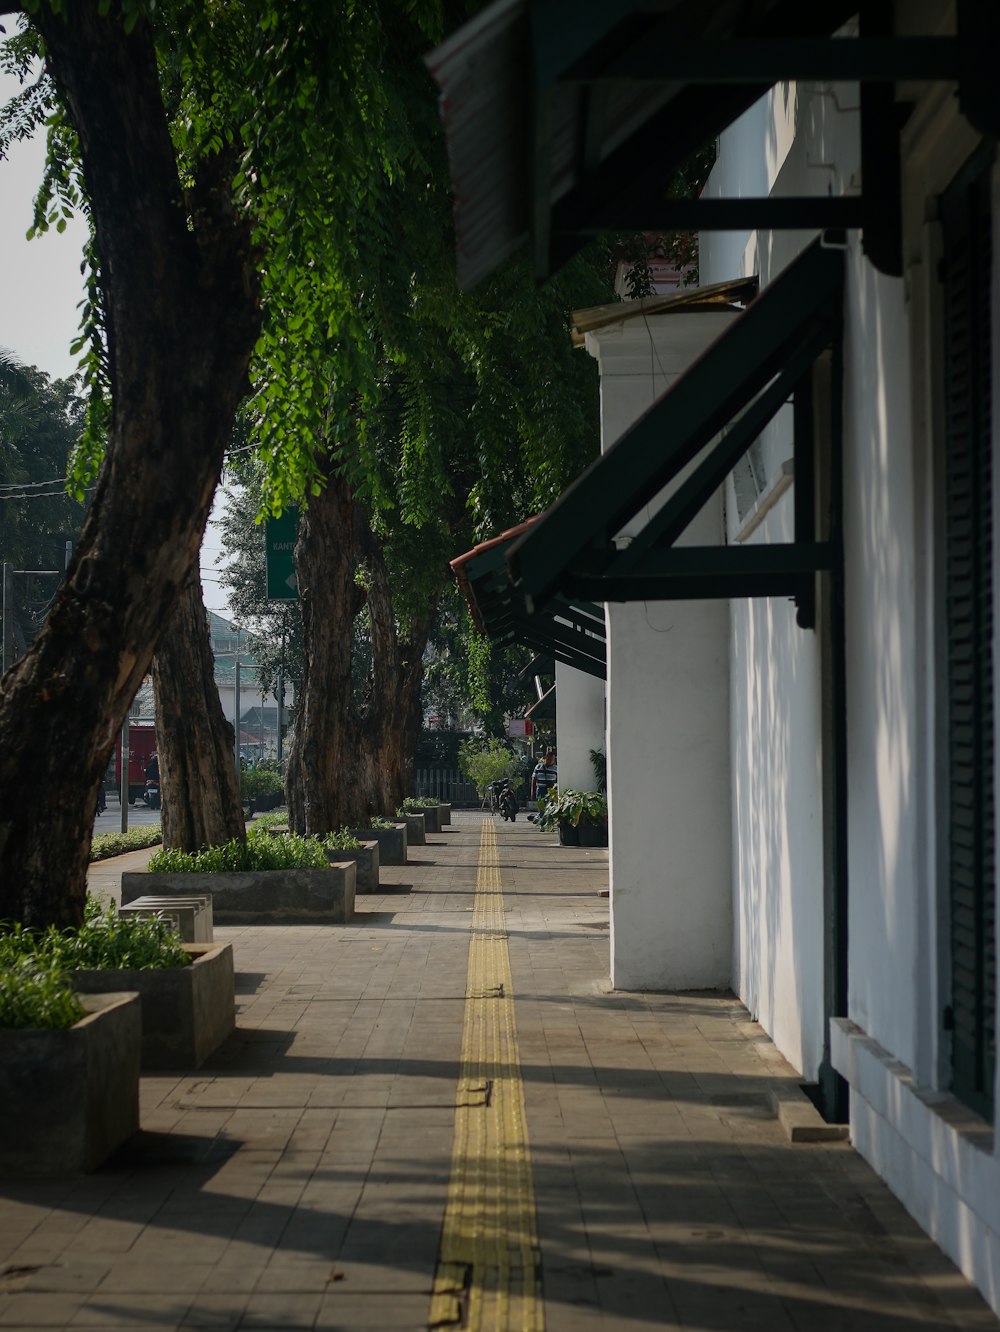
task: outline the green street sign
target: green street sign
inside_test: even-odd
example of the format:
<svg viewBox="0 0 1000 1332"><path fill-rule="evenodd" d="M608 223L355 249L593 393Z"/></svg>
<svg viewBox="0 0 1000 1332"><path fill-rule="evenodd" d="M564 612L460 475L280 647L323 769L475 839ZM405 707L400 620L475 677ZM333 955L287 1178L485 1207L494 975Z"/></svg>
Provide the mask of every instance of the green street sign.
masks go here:
<svg viewBox="0 0 1000 1332"><path fill-rule="evenodd" d="M277 601L298 599L298 589L294 558L294 548L296 543L298 519L298 507L289 505L278 518L265 519L266 580L268 600Z"/></svg>

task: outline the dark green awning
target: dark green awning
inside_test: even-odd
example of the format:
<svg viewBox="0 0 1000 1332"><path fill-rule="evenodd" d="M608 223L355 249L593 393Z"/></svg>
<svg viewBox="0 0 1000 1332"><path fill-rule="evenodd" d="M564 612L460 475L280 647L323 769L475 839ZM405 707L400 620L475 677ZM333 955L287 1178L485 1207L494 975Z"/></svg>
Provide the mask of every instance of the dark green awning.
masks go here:
<svg viewBox="0 0 1000 1332"><path fill-rule="evenodd" d="M451 562L451 567L470 607L470 612L477 627L497 643L517 643L602 679L606 677L605 625L603 608L584 599L568 598L556 593L544 606L540 604L529 614L522 594L512 585L507 573L506 556L511 543L539 520L533 519L478 546Z"/></svg>
<svg viewBox="0 0 1000 1332"><path fill-rule="evenodd" d="M555 718L556 714L556 687L554 683L532 706L527 709L525 716L534 722Z"/></svg>
<svg viewBox="0 0 1000 1332"><path fill-rule="evenodd" d="M816 243L803 252L614 445L570 486L548 512L509 542L505 555L513 587L507 596L530 613L558 597L613 601L788 595L798 600L802 625L811 624L816 573L831 567L828 544L816 540L813 478L816 468L812 395L813 364L830 348L839 355L844 264L843 250ZM791 397L794 406L795 542L729 547L675 547L674 543L766 425ZM691 463L693 470L624 548L615 539Z"/></svg>
<svg viewBox="0 0 1000 1332"><path fill-rule="evenodd" d="M892 6L843 0L757 0L752 4L705 0L495 0L427 57L428 66L439 87L454 192L459 280L470 287L527 241L539 277L555 271L594 234L627 231L863 228L865 253L883 272L902 273L899 131L910 110L909 82L955 81L964 114L986 134L1000 131L1000 101L995 94L994 59L1000 40L1000 7L995 0L961 0L955 37L928 31L898 37L892 28ZM863 193L764 198L673 198L667 189L676 171L776 84L786 80L859 81ZM858 36L837 32L860 11Z"/></svg>

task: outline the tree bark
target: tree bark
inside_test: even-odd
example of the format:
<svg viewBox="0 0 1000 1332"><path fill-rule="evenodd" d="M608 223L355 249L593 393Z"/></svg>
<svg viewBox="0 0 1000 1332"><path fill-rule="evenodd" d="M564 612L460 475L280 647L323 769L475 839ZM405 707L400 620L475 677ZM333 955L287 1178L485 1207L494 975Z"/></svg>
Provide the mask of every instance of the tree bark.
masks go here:
<svg viewBox="0 0 1000 1332"><path fill-rule="evenodd" d="M224 716L214 676L214 659L198 570L194 567L174 608L152 664L157 723L157 738L161 785L163 846L189 852L234 840L245 841L246 834L234 753L235 732Z"/></svg>
<svg viewBox="0 0 1000 1332"><path fill-rule="evenodd" d="M330 468L326 483L318 495L312 495L302 517L295 554L300 598L305 665L286 777L290 829L302 835L322 835L346 823L356 822L369 813L358 799L356 721L352 714L352 665L353 621L365 598L355 584L356 508L350 486Z"/></svg>
<svg viewBox="0 0 1000 1332"><path fill-rule="evenodd" d="M376 756L369 799L379 814L393 813L413 790L413 757L421 721L421 689L423 677L423 656L433 619L433 605L424 615L411 618L406 634L401 633L393 606L392 589L381 545L369 530L366 543L366 556L369 569L368 606L372 629L373 668L371 693L366 717L365 740Z"/></svg>
<svg viewBox="0 0 1000 1332"><path fill-rule="evenodd" d="M201 179L190 209L185 207L161 97L153 42L144 22L125 33L117 5L102 18L99 0L76 0L57 16L43 4L32 18L45 40L47 59L77 129L101 262L113 405L106 459L76 553L41 634L27 655L0 681L0 916L33 926L77 924L82 917L97 787L123 717L149 665L163 627L197 557L236 408L245 391L248 360L259 330L257 287L247 223L231 212L231 167L216 158L217 180Z"/></svg>
<svg viewBox="0 0 1000 1332"><path fill-rule="evenodd" d="M302 520L296 554L306 664L287 776L290 828L300 834L321 836L341 826L357 825L373 815L393 814L412 789L413 755L421 718L422 659L432 619L431 612L411 622L407 635L400 634L383 550L345 479L336 475L332 466L322 493L311 498ZM372 667L363 704L356 704L352 687L354 620L367 600L371 625ZM366 566L366 588L357 587L354 572L359 558Z"/></svg>

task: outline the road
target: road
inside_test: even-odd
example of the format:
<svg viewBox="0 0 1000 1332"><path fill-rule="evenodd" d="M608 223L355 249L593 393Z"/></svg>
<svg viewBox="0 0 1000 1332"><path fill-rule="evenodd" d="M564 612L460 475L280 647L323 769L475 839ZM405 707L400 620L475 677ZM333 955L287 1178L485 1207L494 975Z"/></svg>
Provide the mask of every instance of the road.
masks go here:
<svg viewBox="0 0 1000 1332"><path fill-rule="evenodd" d="M96 816L93 828L94 833L120 832L121 828L121 815L119 803L113 799L108 802L106 811ZM129 828L141 825L158 824L161 820L161 811L150 809L140 801L133 805L127 807Z"/></svg>

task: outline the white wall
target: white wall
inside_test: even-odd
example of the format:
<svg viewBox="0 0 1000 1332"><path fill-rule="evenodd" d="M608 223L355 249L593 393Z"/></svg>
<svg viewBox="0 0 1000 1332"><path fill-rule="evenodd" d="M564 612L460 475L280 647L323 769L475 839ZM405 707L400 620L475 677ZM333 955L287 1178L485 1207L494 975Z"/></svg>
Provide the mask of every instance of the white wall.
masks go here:
<svg viewBox="0 0 1000 1332"><path fill-rule="evenodd" d="M557 769L560 786L587 791L596 790L595 774L590 758L590 750L605 749L605 681L557 660L556 668Z"/></svg>
<svg viewBox="0 0 1000 1332"><path fill-rule="evenodd" d="M852 247L846 307L845 362L845 543L848 692L848 868L851 902L849 1011L853 1020L912 1069L917 1059L915 972L921 830L918 821L919 728L918 668L925 662L917 641L914 463L909 364L910 330L902 280L880 276L861 258L856 243Z"/></svg>
<svg viewBox="0 0 1000 1332"><path fill-rule="evenodd" d="M939 704L935 654L942 552L936 547L934 450L939 449L940 313L933 240L935 200L976 144L949 88L928 89L904 130L905 277L893 280L873 271L856 232L850 235L846 269L844 423L848 795L849 967L848 1020L833 1024L832 1062L851 1084L851 1139L917 1218L1000 1312L1000 1138L949 1094L941 964L947 929L943 886L938 871ZM822 899L819 672L814 637L795 628L791 608L778 602L742 602L732 604L732 715L735 944L738 992L792 1062L809 1075L821 1049ZM777 88L726 134L708 193L738 195L762 180L782 195L856 191L859 180L855 90L798 87L786 103ZM708 283L757 269L766 284L810 237L787 234L702 239L702 281ZM792 489L778 498L750 540L788 539ZM780 425L763 450L770 471L781 462ZM995 269L995 327L1000 327L1000 273ZM947 5L926 3L922 10L947 18ZM1000 419L994 418L995 456L1000 460ZM733 504L729 505L729 537L738 536ZM795 137L788 141L789 106L794 107ZM1000 338L993 377L1000 383Z"/></svg>
<svg viewBox="0 0 1000 1332"><path fill-rule="evenodd" d="M240 717L252 709L261 707L262 703L261 691L252 685L244 686L241 680L240 697ZM234 717L235 692L232 685L217 685L223 714L227 721L232 722ZM288 724L288 711L294 700L294 690L290 684L285 684L284 719ZM273 692L266 692L263 697L263 708L276 708L277 702Z"/></svg>
<svg viewBox="0 0 1000 1332"><path fill-rule="evenodd" d="M823 883L819 660L816 635L797 626L793 603L775 598L731 602L731 742L733 761L734 983L737 994L792 1064L809 1079L817 1076L824 1045L823 972ZM790 503L782 500L755 535L756 540L787 541L792 539Z"/></svg>
<svg viewBox="0 0 1000 1332"><path fill-rule="evenodd" d="M609 779L612 983L619 989L672 989L730 985L732 921L730 887L727 614L726 602L655 602L608 606L608 771ZM733 314L700 312L631 320L588 338L588 348L600 360L603 440L606 449L733 319ZM722 535L721 504L715 498L677 543L719 544Z"/></svg>
<svg viewBox="0 0 1000 1332"><path fill-rule="evenodd" d="M775 598L732 601L730 609L733 896L733 983L742 1001L765 1028L787 1059L807 1078L816 1078L824 1047L823 898L820 665L817 635L796 625L794 604ZM824 193L849 188L854 169L849 155L856 150L857 96L849 89L783 84L774 88L721 136L718 159L705 191L711 196ZM793 539L793 489L787 486L792 450L790 411L782 411L762 436L758 458L765 475L760 518L751 513L740 523L732 483L726 489L729 542L784 542ZM754 234L718 233L701 237L701 281L706 284L758 271L763 288L814 239L813 233L783 232Z"/></svg>

